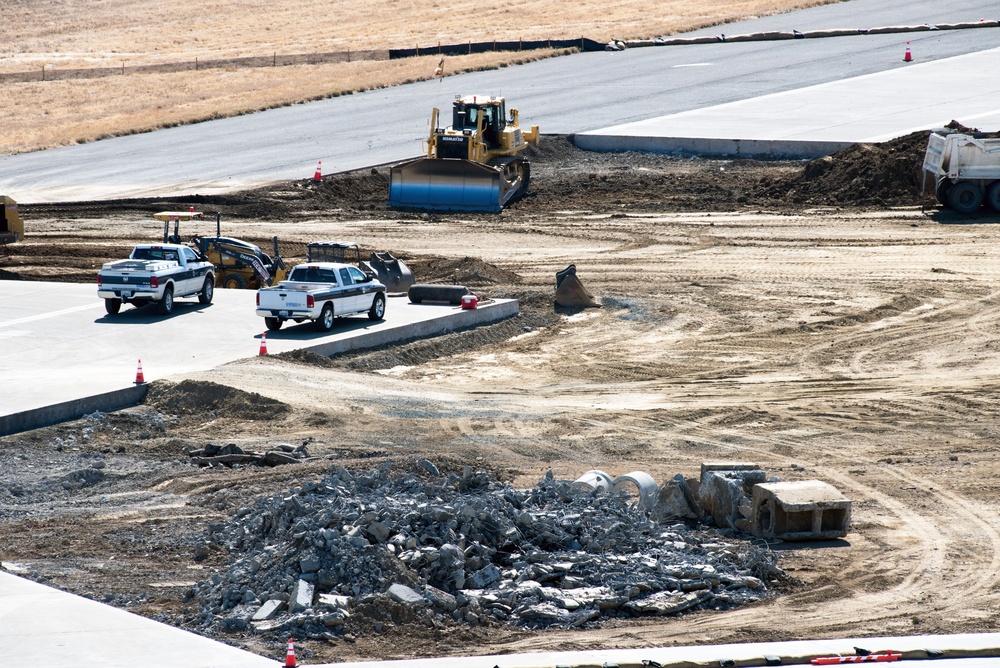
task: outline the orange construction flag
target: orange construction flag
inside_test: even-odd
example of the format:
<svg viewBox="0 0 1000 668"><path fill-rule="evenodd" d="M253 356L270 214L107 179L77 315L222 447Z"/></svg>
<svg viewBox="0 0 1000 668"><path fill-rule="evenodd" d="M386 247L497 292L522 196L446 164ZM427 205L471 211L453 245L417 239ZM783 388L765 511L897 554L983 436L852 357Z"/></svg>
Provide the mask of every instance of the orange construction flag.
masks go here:
<svg viewBox="0 0 1000 668"><path fill-rule="evenodd" d="M439 63L435 71L434 76L439 77L443 76L444 62L444 58L442 58Z"/></svg>

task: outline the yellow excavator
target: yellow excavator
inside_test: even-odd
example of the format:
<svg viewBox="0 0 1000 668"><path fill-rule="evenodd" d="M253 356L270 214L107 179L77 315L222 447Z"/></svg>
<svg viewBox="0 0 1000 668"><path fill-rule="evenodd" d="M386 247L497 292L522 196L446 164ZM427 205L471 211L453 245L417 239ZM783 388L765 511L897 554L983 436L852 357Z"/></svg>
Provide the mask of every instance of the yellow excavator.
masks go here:
<svg viewBox="0 0 1000 668"><path fill-rule="evenodd" d="M504 97L458 96L453 103L452 124L444 128L438 127L439 110L435 108L432 113L430 134L426 144L426 156L393 166L390 171L389 206L406 209L500 212L505 205L526 193L530 178L530 164L520 153L530 145L537 145L539 140L538 125L522 132L517 109L512 109L508 118Z"/></svg>

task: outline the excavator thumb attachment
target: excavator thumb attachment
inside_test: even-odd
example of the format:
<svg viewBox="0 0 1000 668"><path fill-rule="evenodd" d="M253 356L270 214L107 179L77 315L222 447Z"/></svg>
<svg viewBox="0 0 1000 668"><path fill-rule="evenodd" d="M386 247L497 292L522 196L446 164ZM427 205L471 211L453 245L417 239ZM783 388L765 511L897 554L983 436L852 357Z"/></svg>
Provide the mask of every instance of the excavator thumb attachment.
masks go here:
<svg viewBox="0 0 1000 668"><path fill-rule="evenodd" d="M555 300L557 305L565 307L601 307L600 303L596 302L593 297L576 276L576 266L572 264L556 274Z"/></svg>
<svg viewBox="0 0 1000 668"><path fill-rule="evenodd" d="M453 211L476 211L498 213L505 202L506 184L500 169L462 159L419 158L393 167L390 172L389 206L400 208Z"/></svg>
<svg viewBox="0 0 1000 668"><path fill-rule="evenodd" d="M369 265L376 274L379 281L387 287L387 291L391 293L406 293L414 282L413 272L402 261L387 252L382 253L372 252Z"/></svg>

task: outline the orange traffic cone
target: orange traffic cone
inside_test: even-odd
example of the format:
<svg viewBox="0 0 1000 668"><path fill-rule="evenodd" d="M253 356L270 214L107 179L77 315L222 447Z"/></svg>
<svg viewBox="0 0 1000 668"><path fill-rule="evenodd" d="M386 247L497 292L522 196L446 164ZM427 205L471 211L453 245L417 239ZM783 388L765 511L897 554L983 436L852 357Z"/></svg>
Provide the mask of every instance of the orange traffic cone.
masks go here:
<svg viewBox="0 0 1000 668"><path fill-rule="evenodd" d="M139 358L138 363L137 371L134 383L138 385L139 384L143 384L145 383L143 371L141 361Z"/></svg>
<svg viewBox="0 0 1000 668"><path fill-rule="evenodd" d="M293 638L289 638L286 656L285 665L284 663L285 668L295 668L297 664L293 642Z"/></svg>
<svg viewBox="0 0 1000 668"><path fill-rule="evenodd" d="M259 350L259 355L267 355L266 332L261 334L261 340Z"/></svg>
<svg viewBox="0 0 1000 668"><path fill-rule="evenodd" d="M911 53L910 47L910 43L907 41L903 62L911 62L913 59Z"/></svg>
<svg viewBox="0 0 1000 668"><path fill-rule="evenodd" d="M313 182L321 182L322 178L321 161L319 161L315 172L313 178Z"/></svg>

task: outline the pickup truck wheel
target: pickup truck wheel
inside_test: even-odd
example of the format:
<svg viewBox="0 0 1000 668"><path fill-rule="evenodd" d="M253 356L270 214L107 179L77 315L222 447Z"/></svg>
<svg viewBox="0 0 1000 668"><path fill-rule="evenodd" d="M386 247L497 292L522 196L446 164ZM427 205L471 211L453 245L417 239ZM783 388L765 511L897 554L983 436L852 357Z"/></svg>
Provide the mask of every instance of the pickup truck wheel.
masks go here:
<svg viewBox="0 0 1000 668"><path fill-rule="evenodd" d="M174 301L173 290L172 286L166 286L162 299L157 304L157 310L162 315L168 315L173 311Z"/></svg>
<svg viewBox="0 0 1000 668"><path fill-rule="evenodd" d="M284 320L280 318L272 317L265 317L264 320L266 326L268 330L275 331L280 330L284 322Z"/></svg>
<svg viewBox="0 0 1000 668"><path fill-rule="evenodd" d="M966 181L962 181L953 185L949 192L949 202L952 208L956 211L963 214L971 214L978 210L982 204L983 200L983 194L982 189L972 182Z"/></svg>
<svg viewBox="0 0 1000 668"><path fill-rule="evenodd" d="M214 294L214 277L210 275L205 277L205 281L199 294L198 299L201 304L211 304Z"/></svg>
<svg viewBox="0 0 1000 668"><path fill-rule="evenodd" d="M1000 212L1000 181L996 181L988 187L986 197L986 202L993 211Z"/></svg>
<svg viewBox="0 0 1000 668"><path fill-rule="evenodd" d="M332 304L326 303L322 309L319 319L315 321L316 328L320 331L326 332L332 329L334 322L334 312Z"/></svg>
<svg viewBox="0 0 1000 668"><path fill-rule="evenodd" d="M115 315L119 313L121 308L122 303L121 299L117 298L105 298L105 304L106 312L110 315Z"/></svg>
<svg viewBox="0 0 1000 668"><path fill-rule="evenodd" d="M368 312L368 316L370 320L379 321L384 318L385 308L385 296L380 292L375 295L375 296Z"/></svg>

